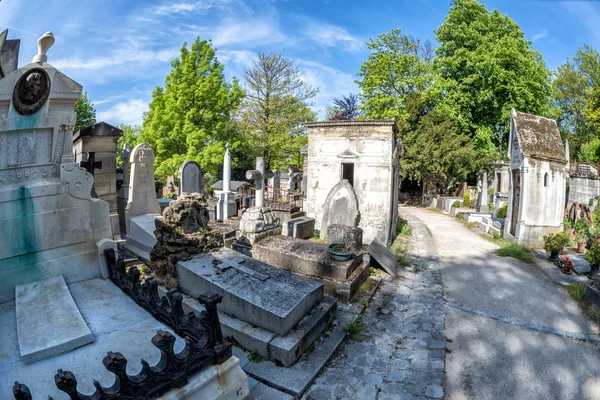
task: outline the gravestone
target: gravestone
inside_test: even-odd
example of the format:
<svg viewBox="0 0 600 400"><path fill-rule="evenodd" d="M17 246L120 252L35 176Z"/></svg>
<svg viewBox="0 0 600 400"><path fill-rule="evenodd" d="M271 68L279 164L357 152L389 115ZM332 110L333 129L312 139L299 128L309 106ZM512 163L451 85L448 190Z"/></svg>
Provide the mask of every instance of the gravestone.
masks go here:
<svg viewBox="0 0 600 400"><path fill-rule="evenodd" d="M131 152L130 146L129 144L125 144L121 152L120 156L122 160L123 170L123 181L122 185L117 194L117 209L119 217L119 225L122 236L126 233L126 228L125 211L128 201L129 189L130 171L129 160Z"/></svg>
<svg viewBox="0 0 600 400"><path fill-rule="evenodd" d="M223 174L223 189L219 196L216 209L216 220L221 221L227 220L228 218L237 214L237 204L235 200L235 194L231 190L231 156L229 144L226 144L226 151L224 155Z"/></svg>
<svg viewBox="0 0 600 400"><path fill-rule="evenodd" d="M487 172L483 172L481 180L481 191L478 198L477 212L482 213L488 213L489 209L488 204L488 185Z"/></svg>
<svg viewBox="0 0 600 400"><path fill-rule="evenodd" d="M198 163L194 161L186 161L180 166L179 171L179 194L188 193L201 193L201 182L202 176L200 167Z"/></svg>
<svg viewBox="0 0 600 400"><path fill-rule="evenodd" d="M397 262L397 258L381 243L376 239L374 239L367 249L368 253L376 263L382 267L393 277L396 275Z"/></svg>
<svg viewBox="0 0 600 400"><path fill-rule="evenodd" d="M154 220L161 217L161 209L156 196L154 176L154 153L151 147L145 143L141 143L136 146L131 153L130 160L131 171L129 188L128 203L125 211L126 227L127 232L126 239L129 248L145 259L149 260L149 252L157 241L153 234L155 227Z"/></svg>
<svg viewBox="0 0 600 400"><path fill-rule="evenodd" d="M359 250L362 248L363 238L363 232L360 227L346 226L348 225L330 224L327 229L327 244L343 244L352 247L353 250Z"/></svg>
<svg viewBox="0 0 600 400"><path fill-rule="evenodd" d="M18 39L7 40L8 28L0 34L0 79L8 75L14 71L18 69L18 59L20 44L20 40Z"/></svg>
<svg viewBox="0 0 600 400"><path fill-rule="evenodd" d="M98 260L97 245L103 239L112 239L108 202L90 197L94 177L77 164L73 155L73 130L76 120L75 105L80 98L82 87L48 63L45 53L54 41L52 34L47 32L40 40L40 54L35 57L33 62L22 67L0 80L0 221L0 239L0 302L14 298L16 286L62 275L68 284L102 276L101 266Z"/></svg>
<svg viewBox="0 0 600 400"><path fill-rule="evenodd" d="M360 214L358 206L358 199L351 184L346 180L342 180L332 188L327 197L324 206L322 223L320 233L320 238L325 240L328 226L335 224L357 227L360 221Z"/></svg>

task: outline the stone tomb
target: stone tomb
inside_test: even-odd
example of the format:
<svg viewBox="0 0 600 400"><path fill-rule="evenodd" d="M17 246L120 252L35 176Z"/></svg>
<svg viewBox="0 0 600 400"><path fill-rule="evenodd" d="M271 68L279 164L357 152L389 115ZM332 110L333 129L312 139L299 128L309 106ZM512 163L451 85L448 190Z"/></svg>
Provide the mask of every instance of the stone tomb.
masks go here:
<svg viewBox="0 0 600 400"><path fill-rule="evenodd" d="M382 267L393 277L396 275L397 262L397 258L381 243L376 239L371 242L368 249L368 253L375 262Z"/></svg>
<svg viewBox="0 0 600 400"><path fill-rule="evenodd" d="M276 235L266 238L254 244L253 249L253 257L258 260L283 269L311 277L323 283L326 294L349 302L368 277L369 260L359 249L349 261L335 261L331 258L326 245L287 236Z"/></svg>
<svg viewBox="0 0 600 400"><path fill-rule="evenodd" d="M290 367L314 342L336 316L337 300L324 296L324 288L322 283L297 275L243 255L235 251L224 248L218 251L199 255L189 260L177 262L177 268L180 288L183 292L193 296L208 290L223 295L223 302L219 305L221 325L225 335L234 337L238 343L250 350L256 349L263 356Z"/></svg>
<svg viewBox="0 0 600 400"><path fill-rule="evenodd" d="M128 248L146 260L150 259L149 253L156 242L154 234L155 227L154 220L161 217L161 209L156 196L154 180L154 154L150 146L145 143L140 143L131 151L130 162L131 170L129 186L128 204L125 210L126 230L127 230L126 243Z"/></svg>
<svg viewBox="0 0 600 400"><path fill-rule="evenodd" d="M320 233L320 238L325 239L328 226L333 224L353 226L358 226L360 219L360 212L358 206L358 199L351 184L347 180L343 180L333 187L326 198L323 210L323 214Z"/></svg>
<svg viewBox="0 0 600 400"><path fill-rule="evenodd" d="M200 167L198 163L194 161L186 161L180 166L179 171L179 194L188 193L201 193L201 184L202 176Z"/></svg>

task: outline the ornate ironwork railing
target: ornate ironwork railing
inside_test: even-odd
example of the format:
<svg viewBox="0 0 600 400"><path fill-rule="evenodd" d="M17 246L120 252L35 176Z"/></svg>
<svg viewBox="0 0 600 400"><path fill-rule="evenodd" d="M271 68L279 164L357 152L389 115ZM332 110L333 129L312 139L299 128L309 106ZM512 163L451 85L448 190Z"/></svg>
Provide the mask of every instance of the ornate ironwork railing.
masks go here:
<svg viewBox="0 0 600 400"><path fill-rule="evenodd" d="M152 340L152 344L160 350L161 356L159 362L151 367L145 360L141 359L142 371L133 377L126 373L127 360L120 352L109 352L103 360L104 367L115 375L115 383L109 387L103 387L94 380L95 393L91 395L83 395L77 391L77 380L73 372L59 370L54 377L57 388L69 395L71 400L110 400L114 399L133 400L155 399L173 389L184 386L190 377L211 365L223 363L232 356L232 346L224 341L217 312L217 304L223 300L221 295L208 293L199 296L198 301L207 309L198 314L191 312L187 314L183 311L182 296L176 289L170 290L165 297L160 297L156 281L151 278L142 284L139 279L140 273L135 266L126 271L124 260L116 260L114 250L109 248L105 253L110 280L114 283L138 304L149 312L158 320L168 326L185 339L186 344L181 352L175 354L174 347L176 339L170 332L159 330ZM25 385L15 381L13 388L13 394L16 400L32 400L30 389Z"/></svg>
<svg viewBox="0 0 600 400"><path fill-rule="evenodd" d="M302 192L291 191L286 189L275 188L265 184L264 197L264 203L266 207L276 211L286 211L291 213L303 210L303 199ZM245 187L240 192L241 206L246 208L255 206L256 191L254 187Z"/></svg>

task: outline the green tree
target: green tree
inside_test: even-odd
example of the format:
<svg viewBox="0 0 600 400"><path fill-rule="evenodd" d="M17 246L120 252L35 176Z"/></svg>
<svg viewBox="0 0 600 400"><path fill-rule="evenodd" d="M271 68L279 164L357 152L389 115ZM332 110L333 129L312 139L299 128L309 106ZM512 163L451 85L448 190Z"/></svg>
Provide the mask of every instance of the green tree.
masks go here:
<svg viewBox="0 0 600 400"><path fill-rule="evenodd" d="M579 153L579 161L594 163L600 163L600 138L594 138L587 142L582 144Z"/></svg>
<svg viewBox="0 0 600 400"><path fill-rule="evenodd" d="M87 92L84 92L81 96L80 100L76 103L75 107L76 117L76 122L74 132L76 132L82 129L95 124L96 122L96 112L94 108L94 104L90 100L87 95Z"/></svg>
<svg viewBox="0 0 600 400"><path fill-rule="evenodd" d="M131 150L139 143L139 139L142 132L142 127L137 125L119 124L121 125L116 126L123 131L123 135L119 139L117 143L117 153L116 164L117 168L121 168L123 164L121 157L121 153L125 144L129 144L129 149Z"/></svg>
<svg viewBox="0 0 600 400"><path fill-rule="evenodd" d="M240 146L239 138L235 137L235 132L231 123L231 113L239 104L244 94L235 78L230 85L226 80L223 71L223 66L215 56L216 50L212 48L211 42L197 38L188 50L187 43L182 46L180 56L171 63L172 69L165 79L164 87L156 87L152 95L152 100L143 123L143 131L140 138L154 149L156 157L155 161L156 175L161 178L176 173L181 163L187 160L195 160L210 177L216 176L225 152L225 143L229 141L234 149Z"/></svg>
<svg viewBox="0 0 600 400"><path fill-rule="evenodd" d="M326 114L326 120L354 120L360 117L361 115L359 100L358 96L354 94L350 93L348 96L342 95L342 98L333 98L333 106L327 107Z"/></svg>
<svg viewBox="0 0 600 400"><path fill-rule="evenodd" d="M549 112L551 88L550 75L541 56L532 46L517 23L497 10L490 11L476 0L454 0L450 10L443 23L436 31L436 39L440 46L435 51L434 68L437 76L430 95L444 112L455 116L461 132L473 137L473 145L480 153L489 156L501 149L506 149L511 107L523 112L546 116Z"/></svg>
<svg viewBox="0 0 600 400"><path fill-rule="evenodd" d="M280 54L273 54L259 53L257 59L253 62L253 66L244 72L246 97L241 108L240 119L243 128L247 133L255 154L265 157L266 168L285 169L288 165L300 165L300 150L307 142L306 131L302 123L316 119L316 113L311 110L309 100L317 94L317 90L302 80L303 70L295 64L295 60Z"/></svg>
<svg viewBox="0 0 600 400"><path fill-rule="evenodd" d="M572 159L584 160L580 156L580 148L583 152L583 145L593 139L600 130L600 74L600 54L590 46L585 45L578 50L572 60L568 60L557 69L553 83L553 96L555 112L554 112L562 137L569 140Z"/></svg>
<svg viewBox="0 0 600 400"><path fill-rule="evenodd" d="M370 39L366 44L371 53L368 58L361 66L358 75L361 79L355 81L362 90L361 98L362 102L362 108L368 118L379 119L402 118L408 117L404 108L406 98L410 93L423 91L429 86L431 79L431 73L430 63L433 56L433 52L430 42L417 39L402 33L400 28L396 28L382 34L375 39Z"/></svg>

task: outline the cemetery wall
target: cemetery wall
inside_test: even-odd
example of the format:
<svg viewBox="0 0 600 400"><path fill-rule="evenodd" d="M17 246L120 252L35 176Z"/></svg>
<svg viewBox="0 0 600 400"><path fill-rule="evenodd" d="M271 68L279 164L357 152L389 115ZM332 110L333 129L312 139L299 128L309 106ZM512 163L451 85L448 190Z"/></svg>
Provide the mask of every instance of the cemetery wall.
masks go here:
<svg viewBox="0 0 600 400"><path fill-rule="evenodd" d="M315 228L322 231L323 210L326 199L330 191L344 177L343 164L353 164L353 185L358 201L361 218L359 225L363 230L365 243L370 243L375 237L384 243L389 243L391 239L391 226L395 226L397 215L397 202L398 172L393 160L396 141L393 122L385 121L350 121L346 122L309 123L307 177L307 200L304 208L309 216L315 218Z"/></svg>
<svg viewBox="0 0 600 400"><path fill-rule="evenodd" d="M571 176L569 183L568 204L579 203L589 204L591 199L597 196L600 196L600 177L591 177Z"/></svg>

